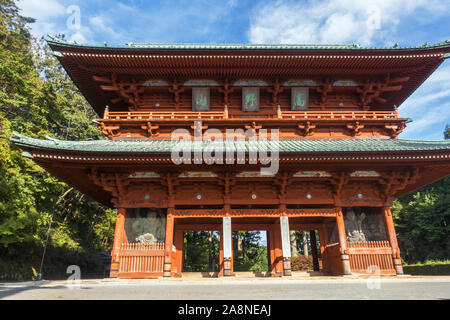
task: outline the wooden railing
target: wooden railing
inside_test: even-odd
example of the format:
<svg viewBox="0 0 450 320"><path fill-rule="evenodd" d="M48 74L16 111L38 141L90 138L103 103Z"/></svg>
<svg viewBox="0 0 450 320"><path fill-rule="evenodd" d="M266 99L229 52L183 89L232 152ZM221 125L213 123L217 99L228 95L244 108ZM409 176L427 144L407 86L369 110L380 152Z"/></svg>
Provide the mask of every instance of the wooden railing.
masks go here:
<svg viewBox="0 0 450 320"><path fill-rule="evenodd" d="M218 119L227 119L228 115L224 112L152 112L136 111L134 112L105 112L104 119L111 120L169 120L173 119L178 120L185 120Z"/></svg>
<svg viewBox="0 0 450 320"><path fill-rule="evenodd" d="M350 265L351 270L355 273L374 274L378 272L381 274L396 274L392 257L392 250L388 241L365 241L363 242L348 242L348 246Z"/></svg>
<svg viewBox="0 0 450 320"><path fill-rule="evenodd" d="M348 242L348 247L351 248L360 248L358 249L365 248L390 248L390 245L388 241L351 241L353 242Z"/></svg>
<svg viewBox="0 0 450 320"><path fill-rule="evenodd" d="M375 111L370 112L368 111L301 111L286 111L281 113L281 118L284 119L314 120L362 120L397 119L399 115L395 112Z"/></svg>
<svg viewBox="0 0 450 320"><path fill-rule="evenodd" d="M164 262L164 243L149 244L137 243L123 243L119 251L119 275L122 276L138 277L146 275L149 276L153 275L156 276L162 275Z"/></svg>
<svg viewBox="0 0 450 320"><path fill-rule="evenodd" d="M224 111L192 112L181 111L167 112L160 111L156 112L144 111L120 112L113 112L105 111L103 120L141 120L145 121L154 120L202 120L215 119L219 120L230 119L243 119L256 118L260 119L305 120L321 120L323 121L336 120L393 120L398 119L398 112L382 111L284 111L278 110L276 114L262 114L255 113L255 115L230 114L226 108Z"/></svg>

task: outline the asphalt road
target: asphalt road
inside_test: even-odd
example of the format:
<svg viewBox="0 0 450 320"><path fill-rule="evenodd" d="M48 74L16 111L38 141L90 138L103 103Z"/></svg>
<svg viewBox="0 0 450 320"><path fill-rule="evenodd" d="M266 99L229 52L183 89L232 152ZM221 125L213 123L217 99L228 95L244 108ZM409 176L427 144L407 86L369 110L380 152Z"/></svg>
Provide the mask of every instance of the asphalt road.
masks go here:
<svg viewBox="0 0 450 320"><path fill-rule="evenodd" d="M285 300L308 299L387 299L391 300L400 299L450 299L450 277L428 277L426 278L355 279L336 278L332 279L316 279L312 280L304 279L229 279L181 280L164 280L160 279L146 280L114 280L89 280L73 285L63 281L34 283L30 282L20 283L0 283L0 299L29 299L83 300L98 299L102 300L117 299L137 300L141 299L152 300L209 300L213 299L228 300Z"/></svg>

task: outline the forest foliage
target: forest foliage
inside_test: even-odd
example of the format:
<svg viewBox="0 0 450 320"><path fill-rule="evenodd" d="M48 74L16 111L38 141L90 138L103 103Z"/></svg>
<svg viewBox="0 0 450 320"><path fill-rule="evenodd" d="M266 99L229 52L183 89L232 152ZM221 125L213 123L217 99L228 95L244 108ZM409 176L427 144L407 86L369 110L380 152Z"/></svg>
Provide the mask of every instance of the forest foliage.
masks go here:
<svg viewBox="0 0 450 320"><path fill-rule="evenodd" d="M35 39L30 35L29 25L34 19L21 16L17 6L11 0L0 0L0 184L0 277L28 277L39 265L49 226L52 221L47 252L49 261L48 266L61 264L66 266L83 257L93 263L97 261L96 252L110 249L114 228L115 216L113 211L100 205L49 174L45 170L21 155L21 151L9 141L13 131L29 136L39 138L52 137L71 140L86 140L103 138L100 132L91 122L95 115L92 109L69 78L42 39ZM66 261L60 261L62 257L66 257ZM52 257L59 261L51 261Z"/></svg>
<svg viewBox="0 0 450 320"><path fill-rule="evenodd" d="M64 274L66 266L77 263L89 270L100 268L97 252L111 250L115 220L115 212L95 202L54 177L30 160L21 155L21 150L10 142L13 131L35 138L53 137L70 140L104 139L102 134L92 122L96 114L67 75L44 41L31 37L29 27L35 19L22 16L13 0L0 0L0 279L30 279L40 265L44 245L51 224L44 274L48 277ZM403 258L410 263L430 259L450 259L450 239L449 234L450 212L450 177L442 180L404 197L395 202L393 211ZM257 271L267 267L267 248L253 245L258 242L257 234L242 233L247 252L237 259L236 267ZM209 232L188 238L192 254L191 259L205 260L205 248L217 252L218 241L215 237L209 242ZM203 269L205 265L196 265L195 261L187 262L195 269Z"/></svg>

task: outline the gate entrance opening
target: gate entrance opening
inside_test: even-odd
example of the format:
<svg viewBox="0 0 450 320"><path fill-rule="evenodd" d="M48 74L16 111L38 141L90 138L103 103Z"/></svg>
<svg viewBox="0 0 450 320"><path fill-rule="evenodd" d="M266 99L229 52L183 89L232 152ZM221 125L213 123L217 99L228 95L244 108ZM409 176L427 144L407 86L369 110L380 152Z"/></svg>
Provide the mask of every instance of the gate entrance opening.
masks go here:
<svg viewBox="0 0 450 320"><path fill-rule="evenodd" d="M218 272L220 268L220 235L218 231L191 231L187 232L184 232L183 240L184 244L183 257L183 263L182 270L185 272Z"/></svg>
<svg viewBox="0 0 450 320"><path fill-rule="evenodd" d="M258 275L259 274L263 275L269 271L269 253L267 243L267 231L263 230L264 231L233 231L233 264L235 272L254 272Z"/></svg>

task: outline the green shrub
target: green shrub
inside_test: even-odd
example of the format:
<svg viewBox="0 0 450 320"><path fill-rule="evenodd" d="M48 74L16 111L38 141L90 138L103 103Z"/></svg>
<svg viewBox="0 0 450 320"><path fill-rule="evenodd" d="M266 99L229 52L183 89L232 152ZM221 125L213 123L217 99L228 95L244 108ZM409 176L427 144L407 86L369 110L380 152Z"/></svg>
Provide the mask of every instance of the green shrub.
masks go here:
<svg viewBox="0 0 450 320"><path fill-rule="evenodd" d="M104 274L104 264L100 259L98 253L91 250L77 249L69 249L61 247L48 246L45 257L42 271L43 279L48 280L65 280L70 276L66 272L68 265L76 265L80 267L82 279L91 278L103 278ZM29 281L34 279L39 271L43 251L43 247L31 243L1 248L0 249L0 281Z"/></svg>
<svg viewBox="0 0 450 320"><path fill-rule="evenodd" d="M405 274L414 275L450 275L450 260L446 260L444 261L426 261L425 263L421 263L410 265L405 265L403 268Z"/></svg>

